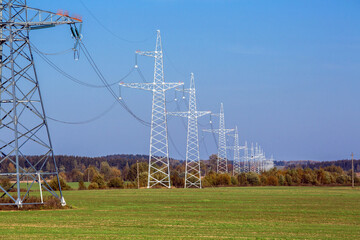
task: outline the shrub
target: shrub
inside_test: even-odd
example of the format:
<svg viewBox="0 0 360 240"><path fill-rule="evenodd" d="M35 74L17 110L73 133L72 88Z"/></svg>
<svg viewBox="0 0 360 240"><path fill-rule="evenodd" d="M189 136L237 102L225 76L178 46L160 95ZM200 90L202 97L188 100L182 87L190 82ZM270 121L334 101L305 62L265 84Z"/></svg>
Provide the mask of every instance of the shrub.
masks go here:
<svg viewBox="0 0 360 240"><path fill-rule="evenodd" d="M312 177L310 173L305 173L303 176L303 183L307 184L311 184L313 182Z"/></svg>
<svg viewBox="0 0 360 240"><path fill-rule="evenodd" d="M103 177L101 175L97 175L92 179L92 183L97 183L98 187L98 188L103 189L107 188L106 187L106 184Z"/></svg>
<svg viewBox="0 0 360 240"><path fill-rule="evenodd" d="M226 185L231 185L231 179L230 175L226 174L218 174L217 177L217 185L228 186Z"/></svg>
<svg viewBox="0 0 360 240"><path fill-rule="evenodd" d="M336 183L341 184L347 183L346 182L346 178L347 180L346 176L342 175L338 176L336 179Z"/></svg>
<svg viewBox="0 0 360 240"><path fill-rule="evenodd" d="M79 188L77 189L82 190L86 190L87 188L84 183L84 181L79 181Z"/></svg>
<svg viewBox="0 0 360 240"><path fill-rule="evenodd" d="M139 175L139 179L140 187L144 187L147 186L148 176L148 172L141 172Z"/></svg>
<svg viewBox="0 0 360 240"><path fill-rule="evenodd" d="M211 172L205 176L204 181L204 186L216 186L217 184L217 180L216 173Z"/></svg>
<svg viewBox="0 0 360 240"><path fill-rule="evenodd" d="M137 188L137 184L136 186L135 182L125 182L124 187L126 189L133 189ZM160 187L159 184L158 186Z"/></svg>
<svg viewBox="0 0 360 240"><path fill-rule="evenodd" d="M123 180L121 178L117 177L111 179L110 180L107 185L108 185L109 188L124 188Z"/></svg>
<svg viewBox="0 0 360 240"><path fill-rule="evenodd" d="M247 179L247 177L245 173L240 173L242 174L238 175L238 181L240 185L247 185L248 184Z"/></svg>
<svg viewBox="0 0 360 240"><path fill-rule="evenodd" d="M231 179L231 184L234 185L238 185L238 181L236 177L232 176Z"/></svg>
<svg viewBox="0 0 360 240"><path fill-rule="evenodd" d="M89 190L98 189L99 189L99 185L95 182L91 182L88 188Z"/></svg>
<svg viewBox="0 0 360 240"><path fill-rule="evenodd" d="M267 177L266 176L262 174L260 177L260 179L261 185L265 186L267 183Z"/></svg>
<svg viewBox="0 0 360 240"><path fill-rule="evenodd" d="M278 178L274 176L269 176L267 180L268 180L268 185L273 186L277 186L278 184Z"/></svg>
<svg viewBox="0 0 360 240"><path fill-rule="evenodd" d="M354 178L354 183L356 184L360 184L360 178L356 176Z"/></svg>
<svg viewBox="0 0 360 240"><path fill-rule="evenodd" d="M346 177L343 175L341 175L336 178L336 183L340 184L344 184L346 181Z"/></svg>
<svg viewBox="0 0 360 240"><path fill-rule="evenodd" d="M172 185L178 188L183 188L185 183L184 182L184 176L181 176L178 171L171 171L171 173L170 177Z"/></svg>
<svg viewBox="0 0 360 240"><path fill-rule="evenodd" d="M59 189L58 177L57 179L56 175L49 183L50 187L55 191L58 191ZM70 190L71 188L63 178L59 177L60 181L60 185L62 190Z"/></svg>
<svg viewBox="0 0 360 240"><path fill-rule="evenodd" d="M285 180L287 185L289 186L293 185L292 179L291 175L287 174L286 173Z"/></svg>
<svg viewBox="0 0 360 240"><path fill-rule="evenodd" d="M331 178L330 173L325 171L321 180L321 183L324 184L330 184L331 182Z"/></svg>
<svg viewBox="0 0 360 240"><path fill-rule="evenodd" d="M247 182L252 185L260 185L260 180L258 174L254 173L255 172L251 172L247 174Z"/></svg>
<svg viewBox="0 0 360 240"><path fill-rule="evenodd" d="M1 187L2 187L6 190L10 189L12 185L9 178L1 178L0 183Z"/></svg>
<svg viewBox="0 0 360 240"><path fill-rule="evenodd" d="M279 175L278 178L278 182L280 186L284 186L285 184L285 177L283 175Z"/></svg>

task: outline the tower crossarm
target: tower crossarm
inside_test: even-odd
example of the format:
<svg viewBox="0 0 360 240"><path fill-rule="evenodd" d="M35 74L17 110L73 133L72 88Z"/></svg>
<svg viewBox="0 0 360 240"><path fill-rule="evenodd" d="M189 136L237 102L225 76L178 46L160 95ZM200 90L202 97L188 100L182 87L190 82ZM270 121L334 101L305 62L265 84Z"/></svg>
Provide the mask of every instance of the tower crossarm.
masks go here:
<svg viewBox="0 0 360 240"><path fill-rule="evenodd" d="M157 85L159 84L151 83L121 83L118 85L125 87L133 88L136 89L140 89L150 91L157 90L159 90L154 88L159 86ZM163 91L166 91L170 89L174 88L183 84L183 83L179 82L181 83L163 83Z"/></svg>
<svg viewBox="0 0 360 240"><path fill-rule="evenodd" d="M184 84L183 82L178 82L180 83L163 83L164 87L164 89L163 87L164 91L166 91L170 89L175 88Z"/></svg>
<svg viewBox="0 0 360 240"><path fill-rule="evenodd" d="M192 114L189 110L188 112L167 112L168 115L176 116L181 117L187 117L192 116ZM212 113L209 111L196 111L194 115L196 116L194 117L199 117Z"/></svg>
<svg viewBox="0 0 360 240"><path fill-rule="evenodd" d="M143 56L154 57L158 56L156 55L162 52L154 51L139 51L139 50L135 52L137 54Z"/></svg>
<svg viewBox="0 0 360 240"><path fill-rule="evenodd" d="M167 112L168 115L182 117L186 117L187 118L190 114L190 112Z"/></svg>
<svg viewBox="0 0 360 240"><path fill-rule="evenodd" d="M219 129L203 129L202 131L206 132L215 133L219 133Z"/></svg>
<svg viewBox="0 0 360 240"><path fill-rule="evenodd" d="M196 115L197 117L201 117L208 114L211 114L211 111L196 111Z"/></svg>
<svg viewBox="0 0 360 240"><path fill-rule="evenodd" d="M70 17L68 13L60 11L58 13L54 13L49 11L46 11L35 8L30 7L12 2L12 10L15 11L12 15L12 18L8 19L9 20L0 24L5 25L20 26L23 28L35 29L39 28L55 26L56 25L69 24L82 23L82 19L74 17ZM10 1L7 2L0 5L0 9L6 9ZM27 22L23 18L25 13L27 17Z"/></svg>
<svg viewBox="0 0 360 240"><path fill-rule="evenodd" d="M203 131L207 132L211 132L218 133L223 130L221 129L203 129ZM234 131L236 129L223 129L224 132L227 133Z"/></svg>
<svg viewBox="0 0 360 240"><path fill-rule="evenodd" d="M120 83L120 86L132 88L137 89L145 90L149 91L153 91L154 89L154 83Z"/></svg>
<svg viewBox="0 0 360 240"><path fill-rule="evenodd" d="M227 149L236 150L241 150L246 149L246 146L236 146L238 147L234 146L230 146L226 147Z"/></svg>

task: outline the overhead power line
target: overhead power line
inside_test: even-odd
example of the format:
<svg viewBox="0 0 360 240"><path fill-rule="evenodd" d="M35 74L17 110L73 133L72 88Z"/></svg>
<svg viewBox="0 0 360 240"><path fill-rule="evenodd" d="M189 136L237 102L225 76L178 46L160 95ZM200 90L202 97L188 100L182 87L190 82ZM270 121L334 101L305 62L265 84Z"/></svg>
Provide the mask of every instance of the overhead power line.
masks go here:
<svg viewBox="0 0 360 240"><path fill-rule="evenodd" d="M43 59L47 64L53 68L62 75L74 82L81 85L92 88L105 88L108 86L113 86L117 84L128 77L134 70L134 68L131 68L129 72L127 73L120 79L115 82L108 84L107 86L103 85L96 85L85 82L69 74L63 70L53 62L47 57L45 56L43 52L39 51L39 49L33 44L31 44L35 52L36 53L37 53L39 57Z"/></svg>
<svg viewBox="0 0 360 240"><path fill-rule="evenodd" d="M110 107L100 114L87 120L80 121L74 122L69 121L59 120L58 119L47 116L47 118L53 121L65 124L73 125L77 125L90 123L95 121L103 117L104 116L114 108L117 103L117 101L115 101Z"/></svg>
<svg viewBox="0 0 360 240"><path fill-rule="evenodd" d="M116 101L132 116L142 124L145 126L146 126L150 127L150 123L146 121L143 120L134 113L131 110L127 105L123 99L119 99L119 97L118 97L110 86L100 70L94 60L91 56L82 40L80 43L83 50L86 58L93 69L106 88Z"/></svg>
<svg viewBox="0 0 360 240"><path fill-rule="evenodd" d="M130 40L120 36L119 35L115 33L103 24L93 13L85 4L82 0L80 0L81 3L86 10L92 17L102 28L115 37L123 41L130 43L138 43L145 42L152 38L154 36L152 35L145 39L141 40Z"/></svg>

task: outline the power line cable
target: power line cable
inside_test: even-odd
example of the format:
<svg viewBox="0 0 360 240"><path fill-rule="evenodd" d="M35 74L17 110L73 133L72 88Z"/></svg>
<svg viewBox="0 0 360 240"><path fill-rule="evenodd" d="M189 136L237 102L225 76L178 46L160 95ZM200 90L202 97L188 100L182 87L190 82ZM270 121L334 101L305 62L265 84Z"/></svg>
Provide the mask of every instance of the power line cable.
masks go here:
<svg viewBox="0 0 360 240"><path fill-rule="evenodd" d="M106 115L106 114L112 110L117 103L117 101L115 101L110 107L100 114L87 120L74 122L67 121L61 120L47 116L47 118L53 121L65 124L73 125L77 125L90 123L95 121L101 118Z"/></svg>
<svg viewBox="0 0 360 240"><path fill-rule="evenodd" d="M31 44L35 52L49 65L62 75L74 82L81 85L92 88L104 88L108 87L104 85L96 85L87 83L76 78L66 72L59 67L53 62L48 58L40 51L38 49L34 44ZM131 68L129 72L124 75L121 79L107 85L109 86L113 86L117 84L128 77L134 70L134 68Z"/></svg>
<svg viewBox="0 0 360 240"><path fill-rule="evenodd" d="M180 156L185 160L186 158L178 149L175 144L170 134L168 132L168 137L171 144L174 148L175 150L178 154Z"/></svg>
<svg viewBox="0 0 360 240"><path fill-rule="evenodd" d="M138 73L140 77L144 83L148 83L148 82L144 76L139 66L137 64L136 67Z"/></svg>
<svg viewBox="0 0 360 240"><path fill-rule="evenodd" d="M121 37L120 36L116 34L102 23L84 3L82 0L80 0L80 2L86 10L94 19L102 28L115 37L123 41L131 43L138 43L145 42L152 38L154 36L152 35L145 39L141 40L131 40Z"/></svg>
<svg viewBox="0 0 360 240"><path fill-rule="evenodd" d="M201 141L204 147L205 151L208 156L210 156L209 152L208 151L207 144L206 146L205 138L202 130L201 132L202 136Z"/></svg>
<svg viewBox="0 0 360 240"><path fill-rule="evenodd" d="M44 55L60 55L65 54L69 52L74 51L74 50L75 49L71 48L63 51L53 53L49 53L41 51L38 49L36 50L39 52Z"/></svg>
<svg viewBox="0 0 360 240"><path fill-rule="evenodd" d="M32 44L31 44L35 52L47 63L57 71L64 76L72 81L84 86L94 88L107 88L109 91L113 96L127 112L128 112L136 119L141 123L146 126L150 126L150 123L147 122L143 120L134 114L127 105L123 99L119 99L110 87L120 82L125 79L134 71L134 67L123 77L119 80L113 83L109 84L106 80L102 82L105 84L103 85L97 85L89 84L78 79L65 72L54 63L50 60L42 53L37 48L37 47ZM85 55L90 64L93 68L100 79L104 78L103 77L101 73L99 74L100 70L96 67L94 65L95 63L89 55L89 53L86 48L86 52L87 51ZM85 50L85 45L81 42L83 46ZM55 121L57 119L50 119Z"/></svg>
<svg viewBox="0 0 360 240"><path fill-rule="evenodd" d="M150 127L150 123L146 121L143 120L131 111L131 110L127 105L123 99L119 99L119 97L118 97L110 86L95 62L93 58L92 58L83 41L80 41L80 47L83 48L84 54L89 63L95 72L106 88L109 92L124 109L137 120L142 124L145 126L146 126Z"/></svg>
<svg viewBox="0 0 360 240"><path fill-rule="evenodd" d="M174 63L169 56L168 57L167 51L164 50L164 46L163 48L163 52L168 61L172 67L177 73L186 78L189 77L181 71L176 67Z"/></svg>
<svg viewBox="0 0 360 240"><path fill-rule="evenodd" d="M218 143L214 132L213 121L212 122L211 113L210 116L210 123L212 131L212 135L217 148L218 150L219 146L218 148Z"/></svg>

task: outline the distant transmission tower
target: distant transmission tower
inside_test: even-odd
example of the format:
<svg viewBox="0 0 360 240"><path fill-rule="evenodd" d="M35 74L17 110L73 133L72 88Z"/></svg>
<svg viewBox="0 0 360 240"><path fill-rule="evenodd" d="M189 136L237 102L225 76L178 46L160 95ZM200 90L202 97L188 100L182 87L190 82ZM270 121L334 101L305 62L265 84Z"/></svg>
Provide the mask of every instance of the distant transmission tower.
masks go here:
<svg viewBox="0 0 360 240"><path fill-rule="evenodd" d="M225 126L225 119L224 114L223 103L221 103L220 113L218 114L219 118L219 129L207 129L203 131L218 133L219 135L218 151L217 168L217 173L228 173L227 158L227 153L226 134L235 130L233 129L226 129ZM217 114L212 114L215 115Z"/></svg>
<svg viewBox="0 0 360 240"><path fill-rule="evenodd" d="M20 207L26 204L43 204L42 191L45 190L61 201L62 205L66 204L62 194L56 163L54 157L53 150L38 80L35 68L29 35L31 30L46 28L67 23L71 27L74 37L78 41L81 37L74 23L81 23L80 19L71 18L67 13L53 13L29 7L24 0L0 0L0 22L1 26L0 33L0 119L0 175L9 179L12 183L10 187L0 186L3 193L0 197L8 196L13 203L3 203L3 205L16 205ZM34 194L33 185L39 185L40 202L32 202L28 200L30 191ZM47 181L55 177L59 183L60 197ZM38 151L40 158L36 163L29 158L29 151ZM23 185L20 187L27 190L21 194L19 182L29 180L30 185ZM14 187L16 187L16 194L9 194Z"/></svg>
<svg viewBox="0 0 360 240"><path fill-rule="evenodd" d="M256 172L256 167L255 156L254 147L253 143L251 143L250 154L250 167L249 171L252 172Z"/></svg>
<svg viewBox="0 0 360 240"><path fill-rule="evenodd" d="M245 150L245 147L247 146L239 146L239 140L238 129L236 125L235 129L234 140L234 146L228 148L233 150L234 151L233 168L233 175L240 174L241 172L240 152L240 150Z"/></svg>
<svg viewBox="0 0 360 240"><path fill-rule="evenodd" d="M247 173L247 171L248 173L250 168L249 165L249 157L247 141L245 141L244 151L243 160L243 172Z"/></svg>
<svg viewBox="0 0 360 240"><path fill-rule="evenodd" d="M191 73L190 88L183 90L189 93L189 112L170 112L167 114L175 116L188 117L187 145L186 159L185 182L185 188L192 188L190 187L202 188L201 180L200 161L199 149L198 128L198 117L200 117L212 113L209 111L197 111L196 96L195 82L193 73Z"/></svg>
<svg viewBox="0 0 360 240"><path fill-rule="evenodd" d="M154 75L154 79L153 83L120 83L120 86L123 86L132 88L145 90L153 92L152 109L151 131L150 142L149 166L148 175L148 188L152 187L159 184L159 185L170 188L170 175L169 164L168 141L167 125L166 110L166 91L181 85L184 83L165 83L163 67L163 55L160 30L157 30L157 38L155 51L137 51L136 54L155 58Z"/></svg>

